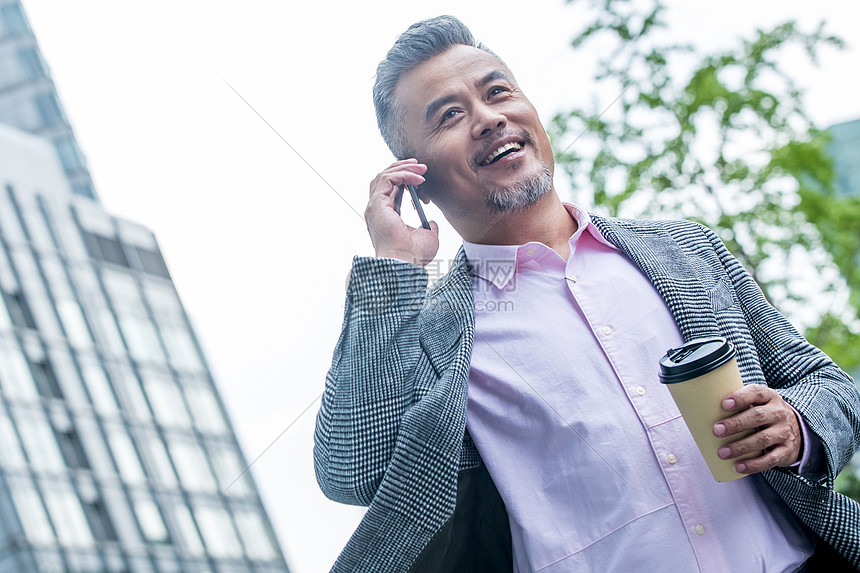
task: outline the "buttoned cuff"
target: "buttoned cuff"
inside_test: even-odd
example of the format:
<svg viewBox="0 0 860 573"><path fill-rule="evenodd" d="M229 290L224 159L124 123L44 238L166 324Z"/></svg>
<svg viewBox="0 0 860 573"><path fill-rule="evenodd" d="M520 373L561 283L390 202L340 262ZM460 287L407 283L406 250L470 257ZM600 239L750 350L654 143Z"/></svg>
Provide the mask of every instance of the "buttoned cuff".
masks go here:
<svg viewBox="0 0 860 573"><path fill-rule="evenodd" d="M796 417L802 436L803 451L800 459L787 467L796 469L798 475L817 474L821 474L825 471L824 462L825 457L822 444L817 436L809 430L803 418L794 407L789 404Z"/></svg>

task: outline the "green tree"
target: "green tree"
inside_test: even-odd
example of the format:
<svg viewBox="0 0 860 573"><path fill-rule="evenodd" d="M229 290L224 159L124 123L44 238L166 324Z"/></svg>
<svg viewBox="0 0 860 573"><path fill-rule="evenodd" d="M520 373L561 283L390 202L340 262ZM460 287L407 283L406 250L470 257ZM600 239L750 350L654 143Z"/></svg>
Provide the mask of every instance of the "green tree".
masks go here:
<svg viewBox="0 0 860 573"><path fill-rule="evenodd" d="M711 53L673 42L665 20L665 7L660 0L567 0L584 11L583 26L571 42L575 49L595 42L603 55L598 61L592 84L597 93L621 94L609 107L576 108L557 114L548 128L556 151L556 163L567 174L580 201L587 203L591 192L595 211L612 216L695 219L713 229L759 283L767 298L847 371L860 367L860 199L840 199L834 194L834 165L827 151L827 137L810 120L787 58L803 57L815 64L822 48L843 48L843 41L825 32L823 23L813 30L804 32L792 20L739 40L735 46ZM854 475L839 484L856 484Z"/></svg>

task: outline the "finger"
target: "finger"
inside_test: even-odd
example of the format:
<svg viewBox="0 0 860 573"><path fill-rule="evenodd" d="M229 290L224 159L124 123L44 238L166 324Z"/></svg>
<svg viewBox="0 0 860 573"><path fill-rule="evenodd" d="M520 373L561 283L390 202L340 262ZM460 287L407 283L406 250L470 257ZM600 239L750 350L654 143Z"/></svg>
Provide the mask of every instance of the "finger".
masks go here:
<svg viewBox="0 0 860 573"><path fill-rule="evenodd" d="M410 163L415 164L419 161L415 158L407 158L405 159L400 160L393 162L395 163L390 164L388 168L390 168L401 165L410 164Z"/></svg>
<svg viewBox="0 0 860 573"><path fill-rule="evenodd" d="M398 161L391 164L382 171L387 171L400 168L410 168L416 166L420 166L426 169L426 165L419 163L417 159L413 158L409 158L404 160Z"/></svg>
<svg viewBox="0 0 860 573"><path fill-rule="evenodd" d="M722 402L722 407L727 411L733 411L742 410L752 405L764 404L779 396L773 389L761 384L750 384L727 395Z"/></svg>
<svg viewBox="0 0 860 573"><path fill-rule="evenodd" d="M370 184L370 195L371 199L376 193L389 196L396 192L398 187L409 184L414 185L421 185L425 180L421 174L406 170L399 170L397 171L380 173Z"/></svg>
<svg viewBox="0 0 860 573"><path fill-rule="evenodd" d="M787 448L782 446L778 446L762 455L762 456L751 458L737 462L734 466L735 471L744 474L751 474L756 473L777 467L783 467L790 464L790 460L788 460Z"/></svg>
<svg viewBox="0 0 860 573"><path fill-rule="evenodd" d="M385 175L403 172L410 172L422 175L427 171L427 167L425 164L417 163L407 163L405 164L394 164L385 169L380 172L380 175Z"/></svg>
<svg viewBox="0 0 860 573"><path fill-rule="evenodd" d="M763 406L754 406L716 423L713 428L713 433L718 437L724 437L765 426L783 421L783 417L780 416L777 408L771 405L765 405Z"/></svg>
<svg viewBox="0 0 860 573"><path fill-rule="evenodd" d="M749 435L745 437L724 445L719 448L717 454L722 459L732 459L752 453L757 452L778 446L784 445L790 448L793 447L793 436L790 428L786 425L780 425L767 428Z"/></svg>

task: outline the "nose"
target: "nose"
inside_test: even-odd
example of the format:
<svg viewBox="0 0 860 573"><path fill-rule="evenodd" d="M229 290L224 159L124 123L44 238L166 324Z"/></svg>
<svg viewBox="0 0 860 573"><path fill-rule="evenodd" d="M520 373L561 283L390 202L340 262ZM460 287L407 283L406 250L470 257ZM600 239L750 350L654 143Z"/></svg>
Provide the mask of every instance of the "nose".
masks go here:
<svg viewBox="0 0 860 573"><path fill-rule="evenodd" d="M472 128L472 135L476 138L482 138L495 131L506 127L507 120L505 116L491 106L487 105L481 105L476 108L474 112L474 122Z"/></svg>

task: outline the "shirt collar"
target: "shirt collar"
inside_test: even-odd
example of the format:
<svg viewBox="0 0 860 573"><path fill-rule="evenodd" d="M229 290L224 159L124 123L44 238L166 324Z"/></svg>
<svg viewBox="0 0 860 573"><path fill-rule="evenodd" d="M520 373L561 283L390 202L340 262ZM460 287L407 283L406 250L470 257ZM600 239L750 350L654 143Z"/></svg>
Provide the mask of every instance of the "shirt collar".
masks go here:
<svg viewBox="0 0 860 573"><path fill-rule="evenodd" d="M520 245L491 245L474 243L464 240L463 245L472 273L494 284L497 288L502 289L510 282L517 270L517 263L533 258L533 252L541 248L548 251L549 247L538 241L533 241ZM572 203L562 202L562 204L577 224L577 230L569 239L572 249L582 233L587 232L597 241L615 250L619 249L603 237L592 222L588 213L578 205Z"/></svg>

